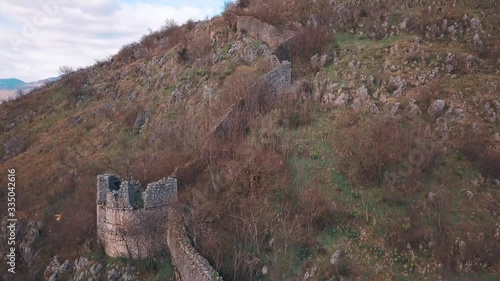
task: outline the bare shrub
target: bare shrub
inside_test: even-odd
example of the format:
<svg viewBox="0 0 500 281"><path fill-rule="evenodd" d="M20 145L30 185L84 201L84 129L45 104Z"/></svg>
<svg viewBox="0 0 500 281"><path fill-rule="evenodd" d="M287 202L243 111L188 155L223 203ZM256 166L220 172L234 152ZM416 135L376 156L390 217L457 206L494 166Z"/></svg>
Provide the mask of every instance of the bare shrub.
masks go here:
<svg viewBox="0 0 500 281"><path fill-rule="evenodd" d="M220 101L219 106L224 113L231 105L235 104L242 99L248 98L252 93L254 84L258 81L258 74L252 68L248 67L240 67L237 71L230 76L225 79L224 84L223 91L223 95Z"/></svg>
<svg viewBox="0 0 500 281"><path fill-rule="evenodd" d="M338 130L331 142L337 153L339 162L353 185L361 185L376 182L381 182L384 178L384 172L399 167L403 168L405 179L410 180L417 179L433 162L439 151L435 148L428 152L426 144L434 143L425 126L414 121L410 123L396 119L387 119L382 116L372 117L368 119L362 119L349 115L343 118L350 123L342 124L342 120L337 119ZM418 157L418 167L406 167L405 162L413 163L412 157Z"/></svg>
<svg viewBox="0 0 500 281"><path fill-rule="evenodd" d="M385 37L388 29L384 28L384 23L387 19L386 15L388 8L384 3L378 2L370 2L368 1L363 3L365 6L361 9L360 16L366 18L367 29L369 36L375 39L381 39Z"/></svg>
<svg viewBox="0 0 500 281"><path fill-rule="evenodd" d="M59 72L62 76L66 76L74 72L74 69L72 67L68 66L60 66L59 68Z"/></svg>
<svg viewBox="0 0 500 281"><path fill-rule="evenodd" d="M298 33L292 41L290 48L290 53L292 58L300 58L308 60L315 54L321 54L328 51L330 46L334 43L334 35L328 28L324 27L304 27L298 31Z"/></svg>
<svg viewBox="0 0 500 281"><path fill-rule="evenodd" d="M247 8L247 14L256 18L264 22L277 26L284 24L286 20L288 14L289 6L293 4L278 0L268 0L270 1L262 0L255 0L250 2Z"/></svg>
<svg viewBox="0 0 500 281"><path fill-rule="evenodd" d="M467 131L460 143L459 150L466 156L468 160L475 164L481 171L484 176L489 178L500 179L500 152L489 147L490 145L490 140L486 134L474 134L473 132Z"/></svg>
<svg viewBox="0 0 500 281"><path fill-rule="evenodd" d="M66 88L66 94L67 94L66 98L70 106L74 106L79 102L83 100L87 93L87 91L85 87L87 82L87 74L83 71L76 71L71 74L64 80L64 84Z"/></svg>
<svg viewBox="0 0 500 281"><path fill-rule="evenodd" d="M309 74L313 70L310 61L311 57L317 54L326 54L334 43L334 33L327 27L315 27L308 26L301 28L297 31L297 35L286 44L280 48L280 56L284 59L291 60L294 65L293 74L296 77L300 77Z"/></svg>
<svg viewBox="0 0 500 281"><path fill-rule="evenodd" d="M167 20L164 26L160 30L156 31L150 30L149 34L143 36L140 42L142 47L150 52L152 52L161 46L161 50L167 50L181 43L185 45L186 39L187 30L183 27L178 26L176 22L172 20Z"/></svg>
<svg viewBox="0 0 500 281"><path fill-rule="evenodd" d="M133 160L133 164L131 166L131 174L134 179L137 179L144 183L148 183L160 180L164 177L169 177L175 170L178 166L182 166L185 161L184 157L180 154L175 152L162 152L162 153L142 155Z"/></svg>
<svg viewBox="0 0 500 281"><path fill-rule="evenodd" d="M277 107L280 109L279 114L279 121L278 121L281 126L287 127L293 129L308 124L312 122L313 118L312 114L316 105L314 101L308 99L306 100L299 99L287 97L282 99Z"/></svg>
<svg viewBox="0 0 500 281"><path fill-rule="evenodd" d="M316 187L311 187L302 192L300 199L300 209L302 210L300 215L301 221L306 227L306 230L311 233L316 231L320 231L334 224L335 220L335 216L333 216L334 211L331 203L330 196L327 195L325 191L320 189Z"/></svg>
<svg viewBox="0 0 500 281"><path fill-rule="evenodd" d="M193 30L197 25L197 23L193 20L192 19L188 20L185 24L185 27L189 32Z"/></svg>
<svg viewBox="0 0 500 281"><path fill-rule="evenodd" d="M187 48L192 56L193 59L197 59L202 58L209 54L210 54L212 48L210 35L206 32L205 31L201 31L197 33L196 32L195 36L189 44Z"/></svg>
<svg viewBox="0 0 500 281"><path fill-rule="evenodd" d="M229 27L235 31L236 31L236 16L238 15L242 15L241 8L243 7L239 7L237 3L233 2L226 1L224 4L224 10L222 14L225 23L227 23Z"/></svg>
<svg viewBox="0 0 500 281"><path fill-rule="evenodd" d="M119 62L125 62L132 61L136 59L136 54L139 48L140 48L140 44L136 42L134 42L123 46L120 50L115 56L115 60Z"/></svg>
<svg viewBox="0 0 500 281"><path fill-rule="evenodd" d="M199 171L197 184L186 187L180 197L189 222L189 230L196 248L206 257L227 280L257 280L263 265L269 263L269 259L273 261L273 275L278 279L286 277L292 266L290 261L297 258L294 249L305 243L315 244L308 234L323 229L334 223L335 216L331 207L331 197L314 187L308 188L304 191L291 189L288 174L283 156L267 147L253 144L243 139L234 139L224 142L211 142L205 149L204 153L206 164L203 171Z"/></svg>

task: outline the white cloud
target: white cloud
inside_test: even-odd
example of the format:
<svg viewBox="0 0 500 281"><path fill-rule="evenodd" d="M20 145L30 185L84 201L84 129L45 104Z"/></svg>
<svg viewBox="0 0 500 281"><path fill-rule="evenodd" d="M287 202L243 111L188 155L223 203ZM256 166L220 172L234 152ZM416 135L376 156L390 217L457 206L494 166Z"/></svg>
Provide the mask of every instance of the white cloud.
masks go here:
<svg viewBox="0 0 500 281"><path fill-rule="evenodd" d="M190 19L203 19L218 13L224 1L205 1L194 6L195 1L190 4L179 5L168 1L157 0L153 1L85 0L1 0L0 5L0 78L14 77L27 81L34 81L57 75L59 66L66 65L76 68L91 65L98 59L106 58L115 53L125 44L139 40L141 36L147 33L148 28L155 30L159 28L164 24L166 19L173 19L180 23Z"/></svg>

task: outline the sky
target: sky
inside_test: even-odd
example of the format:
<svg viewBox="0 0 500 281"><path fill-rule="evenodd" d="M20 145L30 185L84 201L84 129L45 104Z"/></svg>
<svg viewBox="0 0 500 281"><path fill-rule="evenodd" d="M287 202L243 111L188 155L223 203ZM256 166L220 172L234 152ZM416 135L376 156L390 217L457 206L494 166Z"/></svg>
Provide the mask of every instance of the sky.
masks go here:
<svg viewBox="0 0 500 281"><path fill-rule="evenodd" d="M148 33L148 29L157 30L163 25L167 19L172 19L179 23L183 23L189 19L202 20L221 13L225 0L58 0L0 0L0 79L11 78L17 78L27 82L31 82L59 75L59 66L69 66L75 69L92 65L98 60L106 59L120 50L121 46L139 40L143 35Z"/></svg>

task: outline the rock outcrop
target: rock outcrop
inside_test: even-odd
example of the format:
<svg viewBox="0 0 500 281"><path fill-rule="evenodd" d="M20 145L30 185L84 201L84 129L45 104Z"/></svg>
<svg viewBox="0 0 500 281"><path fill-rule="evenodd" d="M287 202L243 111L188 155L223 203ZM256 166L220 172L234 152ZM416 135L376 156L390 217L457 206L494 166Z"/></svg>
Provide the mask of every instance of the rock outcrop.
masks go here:
<svg viewBox="0 0 500 281"><path fill-rule="evenodd" d="M237 30L242 33L246 33L250 36L254 38L258 39L264 42L271 48L276 48L286 41L286 37L281 34L276 27L249 16L238 16L237 19Z"/></svg>

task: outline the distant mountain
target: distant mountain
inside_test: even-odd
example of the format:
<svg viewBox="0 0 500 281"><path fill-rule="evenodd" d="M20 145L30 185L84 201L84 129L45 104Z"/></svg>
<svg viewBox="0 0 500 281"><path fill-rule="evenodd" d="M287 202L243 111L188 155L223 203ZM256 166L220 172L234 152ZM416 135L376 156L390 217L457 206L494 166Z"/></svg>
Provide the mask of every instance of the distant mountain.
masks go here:
<svg viewBox="0 0 500 281"><path fill-rule="evenodd" d="M0 79L0 104L4 101L12 99L17 98L17 94L20 90L22 95L26 95L35 89L42 87L47 84L51 82L56 81L60 79L60 77L53 77L34 82L27 83L21 80L13 78L5 79Z"/></svg>
<svg viewBox="0 0 500 281"><path fill-rule="evenodd" d="M20 89L24 91L22 92L28 92L36 88L41 87L47 84L48 83L59 80L61 78L57 77L53 77L34 82L26 83L18 87L17 89Z"/></svg>
<svg viewBox="0 0 500 281"><path fill-rule="evenodd" d="M12 78L8 78L10 79L0 79L0 90L14 90L18 89L24 85L27 84L23 81L18 79Z"/></svg>

